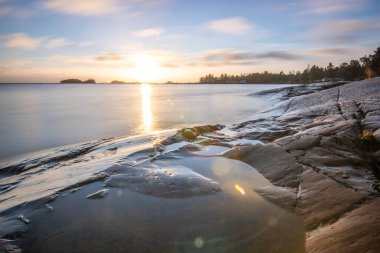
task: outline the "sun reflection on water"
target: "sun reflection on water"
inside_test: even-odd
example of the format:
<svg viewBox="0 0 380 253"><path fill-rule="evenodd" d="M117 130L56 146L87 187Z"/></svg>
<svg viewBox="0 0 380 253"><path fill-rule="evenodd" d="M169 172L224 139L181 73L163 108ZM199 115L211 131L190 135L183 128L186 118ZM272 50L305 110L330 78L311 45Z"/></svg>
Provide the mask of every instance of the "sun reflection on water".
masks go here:
<svg viewBox="0 0 380 253"><path fill-rule="evenodd" d="M147 133L152 131L152 116L151 97L151 86L148 84L141 84L140 86L142 106L142 125L143 131Z"/></svg>

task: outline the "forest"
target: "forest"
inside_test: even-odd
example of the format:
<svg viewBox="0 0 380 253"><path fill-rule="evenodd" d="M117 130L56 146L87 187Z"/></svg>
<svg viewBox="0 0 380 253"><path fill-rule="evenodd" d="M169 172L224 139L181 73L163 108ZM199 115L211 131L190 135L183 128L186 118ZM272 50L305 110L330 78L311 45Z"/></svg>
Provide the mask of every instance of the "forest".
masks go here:
<svg viewBox="0 0 380 253"><path fill-rule="evenodd" d="M211 74L209 74L200 78L200 83L224 84L225 83L245 83L256 84L279 83L308 83L324 81L350 81L361 80L371 78L376 76L380 76L380 46L372 53L374 54L366 55L357 60L352 60L348 63L346 62L342 63L338 66L334 66L331 62L325 67L322 67L314 65L310 66L301 72L302 71L291 71L287 74L282 71L278 73L273 73L266 71L259 73L248 73L237 75L230 75L225 73L218 76Z"/></svg>

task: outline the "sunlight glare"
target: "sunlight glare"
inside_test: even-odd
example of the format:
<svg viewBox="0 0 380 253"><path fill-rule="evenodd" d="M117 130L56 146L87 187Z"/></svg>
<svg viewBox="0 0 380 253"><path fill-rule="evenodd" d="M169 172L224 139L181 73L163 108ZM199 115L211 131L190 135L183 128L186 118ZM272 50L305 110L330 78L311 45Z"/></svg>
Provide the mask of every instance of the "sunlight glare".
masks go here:
<svg viewBox="0 0 380 253"><path fill-rule="evenodd" d="M149 83L157 81L160 75L160 67L155 58L149 55L141 54L135 56L133 61L134 63L134 67L132 70L132 74L137 81L144 83Z"/></svg>
<svg viewBox="0 0 380 253"><path fill-rule="evenodd" d="M151 132L152 128L152 118L151 99L151 86L148 84L141 84L140 87L141 94L142 108L142 123L144 132Z"/></svg>
<svg viewBox="0 0 380 253"><path fill-rule="evenodd" d="M233 185L235 186L235 188L240 194L245 195L246 193L244 189L238 184Z"/></svg>

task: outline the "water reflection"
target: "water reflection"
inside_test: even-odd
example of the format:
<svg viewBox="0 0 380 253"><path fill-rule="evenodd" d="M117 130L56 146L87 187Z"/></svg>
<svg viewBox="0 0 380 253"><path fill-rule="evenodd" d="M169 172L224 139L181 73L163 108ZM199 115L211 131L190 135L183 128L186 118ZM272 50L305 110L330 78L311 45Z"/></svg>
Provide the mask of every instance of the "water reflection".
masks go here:
<svg viewBox="0 0 380 253"><path fill-rule="evenodd" d="M235 188L240 194L245 195L246 194L244 189L238 184L233 185L235 186Z"/></svg>
<svg viewBox="0 0 380 253"><path fill-rule="evenodd" d="M151 86L148 84L141 84L140 89L141 93L141 97L142 105L141 103L142 108L141 113L142 111L142 127L144 132L151 132L152 130L152 117L151 98Z"/></svg>

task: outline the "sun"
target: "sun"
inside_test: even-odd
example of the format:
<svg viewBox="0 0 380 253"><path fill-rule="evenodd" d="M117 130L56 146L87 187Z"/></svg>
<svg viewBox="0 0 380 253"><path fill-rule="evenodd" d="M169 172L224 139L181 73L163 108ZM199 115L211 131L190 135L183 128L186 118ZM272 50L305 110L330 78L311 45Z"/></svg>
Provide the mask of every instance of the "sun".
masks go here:
<svg viewBox="0 0 380 253"><path fill-rule="evenodd" d="M148 83L155 82L159 79L160 73L160 67L156 59L153 57L149 55L143 54L138 54L140 55L136 55L133 59L134 66L132 70L132 74L135 79L140 82L144 83Z"/></svg>

